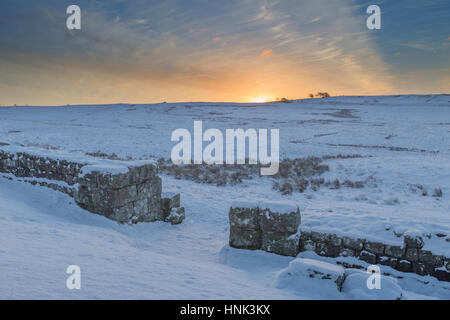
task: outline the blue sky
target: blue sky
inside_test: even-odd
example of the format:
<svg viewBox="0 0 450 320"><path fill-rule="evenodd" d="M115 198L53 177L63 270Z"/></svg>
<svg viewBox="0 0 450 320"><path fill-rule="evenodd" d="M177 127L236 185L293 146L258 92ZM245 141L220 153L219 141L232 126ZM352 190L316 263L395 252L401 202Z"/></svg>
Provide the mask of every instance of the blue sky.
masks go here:
<svg viewBox="0 0 450 320"><path fill-rule="evenodd" d="M395 94L412 93L450 93L450 7L447 0L409 1L361 1L239 0L216 1L196 0L185 1L173 0L149 1L138 0L84 1L46 0L37 1L1 0L0 8L0 105L20 104L43 105L132 102L143 103L166 101L259 101L278 97L301 98L311 92L328 91L333 95ZM372 3L381 7L382 30L367 30L366 25L366 8ZM81 30L67 30L66 25L66 8L71 4L77 4L81 9Z"/></svg>

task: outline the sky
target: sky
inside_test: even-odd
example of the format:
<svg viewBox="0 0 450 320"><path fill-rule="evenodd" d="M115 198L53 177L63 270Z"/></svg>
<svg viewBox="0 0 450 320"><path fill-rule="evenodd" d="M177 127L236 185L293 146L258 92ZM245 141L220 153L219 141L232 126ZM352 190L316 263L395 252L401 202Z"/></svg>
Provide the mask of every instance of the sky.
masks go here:
<svg viewBox="0 0 450 320"><path fill-rule="evenodd" d="M410 0L369 1L349 0L163 0L156 1L132 0L96 1L92 0L0 0L0 105L45 105L178 102L188 101L261 102L283 97L290 99L305 98L310 93L325 91L333 95L450 94L450 6L447 0L414 1ZM81 8L81 30L70 30L66 27L67 7L73 3ZM381 10L381 30L369 30L366 25L368 5L377 4Z"/></svg>

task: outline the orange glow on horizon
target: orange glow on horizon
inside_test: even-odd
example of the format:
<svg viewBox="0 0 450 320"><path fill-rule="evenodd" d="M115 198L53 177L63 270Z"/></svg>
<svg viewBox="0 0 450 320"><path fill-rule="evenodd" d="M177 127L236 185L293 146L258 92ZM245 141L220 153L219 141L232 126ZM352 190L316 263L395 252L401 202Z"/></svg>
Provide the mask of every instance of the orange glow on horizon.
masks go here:
<svg viewBox="0 0 450 320"><path fill-rule="evenodd" d="M254 103L264 103L269 102L274 100L266 96L260 96L258 97L252 98L250 101Z"/></svg>

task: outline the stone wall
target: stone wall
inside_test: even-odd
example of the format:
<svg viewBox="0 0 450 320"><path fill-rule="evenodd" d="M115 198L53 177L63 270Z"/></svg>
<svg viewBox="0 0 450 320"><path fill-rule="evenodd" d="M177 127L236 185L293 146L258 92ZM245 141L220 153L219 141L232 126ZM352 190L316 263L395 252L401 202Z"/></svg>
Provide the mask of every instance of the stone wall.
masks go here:
<svg viewBox="0 0 450 320"><path fill-rule="evenodd" d="M298 208L294 206L286 207L280 207L275 203L263 202L256 205L241 203L233 203L229 213L230 225L230 246L237 248L250 249L260 249L269 252L290 256L296 256L298 252L299 235L298 228L300 221L300 212Z"/></svg>
<svg viewBox="0 0 450 320"><path fill-rule="evenodd" d="M162 187L161 180L156 174L156 167L150 164L134 167L129 167L128 172L112 174L94 170L78 178L77 182L79 186L74 195L75 200L79 206L91 212L103 215L113 220L120 222L150 222L163 220L161 191Z"/></svg>
<svg viewBox="0 0 450 320"><path fill-rule="evenodd" d="M12 153L0 150L0 172L14 175L23 181L49 187L56 190L64 192L74 197L75 202L81 207L93 213L99 214L121 223L128 223L166 221L176 224L180 223L184 218L184 208L180 207L180 195L173 195L169 198L163 198L161 194L162 188L161 179L157 176L156 167L152 164L145 164L137 166L128 166L121 163L121 170L113 170L109 171L86 162L53 159L48 157L37 156L22 152Z"/></svg>
<svg viewBox="0 0 450 320"><path fill-rule="evenodd" d="M254 250L258 249L286 256L296 256L299 252L310 250L321 256L332 257L356 257L370 264L386 265L403 272L412 272L422 275L431 275L442 281L450 281L450 258L423 250L424 240L418 236L404 236L403 246L388 245L383 243L348 237L341 237L334 234L315 232L301 232L299 227L301 220L299 210L292 207L284 208L278 206L279 210L264 208L274 206L263 204L241 203L237 204L233 203L229 211L230 227L230 234L229 243L231 247Z"/></svg>
<svg viewBox="0 0 450 320"><path fill-rule="evenodd" d="M82 169L87 163L53 159L46 157L32 155L24 152L11 153L0 150L0 172L6 173L10 173L17 177L27 177L42 178L57 181L62 181L71 186L75 185L79 176L81 175Z"/></svg>
<svg viewBox="0 0 450 320"><path fill-rule="evenodd" d="M328 257L349 256L356 257L370 264L377 264L389 266L397 270L404 272L413 272L420 275L430 275L444 281L450 281L450 258L434 254L430 251L422 250L424 243L422 237L417 237L405 236L403 246L388 245L383 243L347 237L340 237L334 234L318 233L320 232L302 232L300 237L299 248L299 252L309 250L316 252L319 255Z"/></svg>

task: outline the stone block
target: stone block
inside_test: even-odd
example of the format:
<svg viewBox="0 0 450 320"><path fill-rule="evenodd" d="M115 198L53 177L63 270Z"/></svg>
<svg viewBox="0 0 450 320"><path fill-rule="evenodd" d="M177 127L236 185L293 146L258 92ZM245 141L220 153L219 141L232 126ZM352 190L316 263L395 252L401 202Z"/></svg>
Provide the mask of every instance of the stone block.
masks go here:
<svg viewBox="0 0 450 320"><path fill-rule="evenodd" d="M180 193L173 193L169 192L171 193L163 193L162 196L161 203L161 207L163 215L164 218L168 216L174 208L179 208L181 205Z"/></svg>
<svg viewBox="0 0 450 320"><path fill-rule="evenodd" d="M318 243L317 242L325 243L329 241L329 234L321 233L313 231L312 233L311 231L311 238L314 242Z"/></svg>
<svg viewBox="0 0 450 320"><path fill-rule="evenodd" d="M311 240L301 241L301 250L304 251L315 251L316 247L314 242Z"/></svg>
<svg viewBox="0 0 450 320"><path fill-rule="evenodd" d="M419 250L419 260L424 263L432 266L438 268L442 267L444 264L444 257L441 255L435 255L430 251L423 250Z"/></svg>
<svg viewBox="0 0 450 320"><path fill-rule="evenodd" d="M134 207L132 203L128 203L122 207L114 208L112 209L113 215L107 216L109 218L121 223L125 223L130 222L133 217L135 217L134 208Z"/></svg>
<svg viewBox="0 0 450 320"><path fill-rule="evenodd" d="M260 230L259 217L259 212L257 206L251 207L235 206L230 207L229 215L230 228L235 228L235 227L243 229L252 230Z"/></svg>
<svg viewBox="0 0 450 320"><path fill-rule="evenodd" d="M405 235L404 238L404 246L410 248L422 249L422 248L424 244L423 238L419 236L407 235Z"/></svg>
<svg viewBox="0 0 450 320"><path fill-rule="evenodd" d="M242 249L248 249L252 250L261 249L262 243L262 234L261 230L251 230L234 226L235 227L230 227L229 244L232 247Z"/></svg>
<svg viewBox="0 0 450 320"><path fill-rule="evenodd" d="M434 268L430 266L420 262L414 262L413 264L412 262L413 272L415 273L423 276L424 275L429 275L433 273L434 272Z"/></svg>
<svg viewBox="0 0 450 320"><path fill-rule="evenodd" d="M359 259L373 265L377 263L377 256L374 254L364 250L360 252Z"/></svg>
<svg viewBox="0 0 450 320"><path fill-rule="evenodd" d="M343 246L347 248L353 249L359 251L363 250L364 246L364 240L362 239L356 239L348 237L343 237Z"/></svg>
<svg viewBox="0 0 450 320"><path fill-rule="evenodd" d="M317 243L316 244L316 248L315 252L319 255L329 257L338 257L340 253L340 248L336 246L332 246L330 243L326 242L319 242Z"/></svg>
<svg viewBox="0 0 450 320"><path fill-rule="evenodd" d="M301 235L300 236L302 241L312 240L311 239L311 232L301 231Z"/></svg>
<svg viewBox="0 0 450 320"><path fill-rule="evenodd" d="M407 248L406 251L405 255L405 259L413 262L417 262L419 260L419 256L418 249L414 248Z"/></svg>
<svg viewBox="0 0 450 320"><path fill-rule="evenodd" d="M297 234L283 233L269 232L264 232L262 236L262 247L261 245L262 250L273 253L286 256L296 256L298 253L300 236Z"/></svg>
<svg viewBox="0 0 450 320"><path fill-rule="evenodd" d="M281 211L276 211L275 212L276 208L268 208L260 207L259 209L261 220L261 229L265 232L291 233L291 234L296 233L300 224L301 217L300 216L300 210L297 208L292 211L286 211L282 212Z"/></svg>
<svg viewBox="0 0 450 320"><path fill-rule="evenodd" d="M442 281L450 282L450 272L444 270L438 269L439 270L435 270L433 275L439 280Z"/></svg>
<svg viewBox="0 0 450 320"><path fill-rule="evenodd" d="M365 241L364 248L365 250L372 253L376 255L384 255L385 244L377 242L367 241L366 243Z"/></svg>
<svg viewBox="0 0 450 320"><path fill-rule="evenodd" d="M349 257L356 256L355 251L353 249L345 248L340 248L339 256L345 257Z"/></svg>
<svg viewBox="0 0 450 320"><path fill-rule="evenodd" d="M166 217L166 221L171 223L172 225L176 225L181 223L185 218L185 211L184 207L180 207L178 208L173 208L171 209L171 213Z"/></svg>
<svg viewBox="0 0 450 320"><path fill-rule="evenodd" d="M402 258L404 255L404 248L400 247L401 246L386 245L385 248L385 254L388 256L398 258Z"/></svg>
<svg viewBox="0 0 450 320"><path fill-rule="evenodd" d="M400 260L398 263L398 264L396 269L403 272L412 272L413 270L412 263L410 261L406 260Z"/></svg>
<svg viewBox="0 0 450 320"><path fill-rule="evenodd" d="M341 246L342 244L342 239L336 235L334 234L330 234L329 237L329 241L332 246Z"/></svg>
<svg viewBox="0 0 450 320"><path fill-rule="evenodd" d="M398 263L398 259L384 256L378 258L378 264L388 266L394 269L396 268Z"/></svg>

